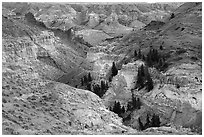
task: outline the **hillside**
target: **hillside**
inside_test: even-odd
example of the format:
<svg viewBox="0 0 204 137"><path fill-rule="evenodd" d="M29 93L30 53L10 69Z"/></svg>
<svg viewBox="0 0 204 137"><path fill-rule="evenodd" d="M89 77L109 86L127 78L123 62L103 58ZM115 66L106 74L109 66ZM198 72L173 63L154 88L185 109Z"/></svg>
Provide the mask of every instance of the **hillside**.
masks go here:
<svg viewBox="0 0 204 137"><path fill-rule="evenodd" d="M160 66L160 72L152 68L148 68L154 81L154 89L148 93L144 90L140 91L134 90L134 95L140 98L146 106L140 111L150 110L161 116L165 125L165 121L173 123L177 125L181 125L184 127L188 127L197 128L197 130L201 130L202 124L200 120L202 119L202 97L202 64L202 32L200 28L202 28L202 7L201 3L188 3L184 4L174 11L175 17L168 19L164 23L153 21L141 30L133 32L127 35L119 42L121 44L113 49L118 54L126 52L130 57L134 50L139 51L139 48L144 56L147 56L150 49L157 49L160 56L164 58L163 66ZM135 114L136 112L131 114L132 118L127 125L135 126L136 117L140 117L140 114ZM145 119L144 113L142 113L143 117ZM129 51L133 51L130 54Z"/></svg>
<svg viewBox="0 0 204 137"><path fill-rule="evenodd" d="M46 3L24 2L10 3L4 2L2 6L2 131L4 135L32 135L87 134L92 135L101 134L105 135L114 134L136 135L191 134L202 134L202 129L202 60L202 3L196 3L75 3ZM140 80L146 82L142 88L136 88ZM157 120L158 125L150 124L147 119ZM150 90L146 86L151 78L153 86ZM144 71L143 78L139 80L142 64ZM135 103L132 99L136 99L136 110ZM116 104L121 107L116 108Z"/></svg>

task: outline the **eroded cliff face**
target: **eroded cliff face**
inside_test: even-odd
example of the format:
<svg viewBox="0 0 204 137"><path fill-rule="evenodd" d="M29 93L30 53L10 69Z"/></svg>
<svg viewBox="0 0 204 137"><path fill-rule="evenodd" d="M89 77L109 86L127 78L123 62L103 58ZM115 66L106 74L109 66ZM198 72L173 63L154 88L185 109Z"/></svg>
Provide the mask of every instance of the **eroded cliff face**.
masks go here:
<svg viewBox="0 0 204 137"><path fill-rule="evenodd" d="M72 134L120 134L125 132L129 132L130 128L125 127L122 123L122 120L115 114L107 110L98 96L93 93L89 91L77 89L69 86L65 84L55 82L45 79L41 78L40 75L36 69L31 69L29 65L22 64L24 65L13 66L11 67L3 65L3 69L2 98L3 103L2 104L2 117L3 115L2 122L3 134Z"/></svg>
<svg viewBox="0 0 204 137"><path fill-rule="evenodd" d="M201 4L186 4L175 11L175 17L169 20L169 13L179 5L176 4L172 7L167 5L157 4L150 6L142 4L131 5L115 5L110 7L106 5L89 5L34 3L3 3L2 28L2 113L3 116L2 121L3 134L163 134L187 134L188 132L165 127L147 129L145 132L139 132L129 127L123 125L122 119L116 114L106 109L113 105L114 101L119 101L124 105L132 99L132 94L140 98L143 104L142 108L138 111L130 112L131 118L126 125L138 129L138 118L141 117L143 123L146 123L146 113L155 113L159 115L162 122L162 126L171 125L195 128L199 129L201 127L202 109L202 97L201 52L202 38L201 23L202 11ZM132 54L133 50L141 48L143 54L148 53L149 45L158 49L162 44L163 48L160 52L167 55L166 58L169 66L162 72L152 68L149 69L150 73L155 85L153 90L148 93L143 89L139 91L134 90L138 67L142 64L146 64L142 61L133 59L125 64L121 63L121 68L117 76L113 77L113 79L108 90L102 99L90 91L74 88L72 88L81 85L80 79L89 72L92 72L98 76L104 78L109 71L113 61L121 60L127 55ZM154 19L163 21L158 23L153 22L143 29L138 30ZM105 9L111 9L106 14L100 13ZM158 17L151 16L161 12ZM123 18L130 22L124 22ZM162 20L159 19L162 14ZM128 10L123 11L126 7Z"/></svg>
<svg viewBox="0 0 204 137"><path fill-rule="evenodd" d="M65 84L56 82L63 76L69 73L78 72L75 74L80 74L80 71L91 70L91 67L84 58L85 54L79 52L72 47L71 43L66 43L63 39L64 34L55 31L49 30L44 26L36 26L37 22L30 22L25 18L16 20L9 16L3 16L3 20L2 55L3 55L2 62L2 114L2 122L3 134L83 134L119 134L127 132L134 133L132 129L127 127L122 124L122 120L115 114L106 109L99 97L93 93L89 91L74 88ZM77 44L75 46L83 47L84 46Z"/></svg>
<svg viewBox="0 0 204 137"><path fill-rule="evenodd" d="M201 61L202 37L201 26L202 10L201 3L186 3L176 10L173 18L168 19L163 25L159 22L150 23L147 27L139 31L134 32L122 38L119 45L114 48L116 54L127 53L132 49L132 55L134 50L138 51L140 47L142 54L146 55L151 48L157 49L159 53L165 57L165 62L168 64L162 72L152 68L148 69L154 82L154 89L148 93L144 89L139 91L137 90L133 90L134 95L140 98L144 106L141 110L132 112L131 119L128 124L135 128L139 128L138 119L141 116L142 122L146 123L146 113L155 113L159 115L163 125L168 124L174 124L177 126L190 127L200 132L202 128L202 121L201 123L202 115L202 68Z"/></svg>

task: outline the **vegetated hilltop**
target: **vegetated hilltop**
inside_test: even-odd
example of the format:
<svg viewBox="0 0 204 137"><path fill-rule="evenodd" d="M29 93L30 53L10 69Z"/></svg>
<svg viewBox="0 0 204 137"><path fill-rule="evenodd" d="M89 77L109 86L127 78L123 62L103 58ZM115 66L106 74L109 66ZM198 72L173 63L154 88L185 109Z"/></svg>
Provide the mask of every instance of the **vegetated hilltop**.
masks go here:
<svg viewBox="0 0 204 137"><path fill-rule="evenodd" d="M202 3L185 3L175 10L171 16L163 22L157 21L153 21L142 29L137 31L134 31L124 37L118 42L121 44L113 49L117 54L128 53L130 50L129 56L133 56L135 50L143 55L142 59L148 67L155 87L148 93L145 89L133 90L134 95L140 98L143 104L143 108L141 110L133 112L129 115L130 118L126 124L134 127L138 127L138 116L143 124L147 123L146 117L147 117L146 113L150 114L155 113L160 116L161 125L173 124L178 126L189 127L195 131L202 132L202 69L202 7Z"/></svg>

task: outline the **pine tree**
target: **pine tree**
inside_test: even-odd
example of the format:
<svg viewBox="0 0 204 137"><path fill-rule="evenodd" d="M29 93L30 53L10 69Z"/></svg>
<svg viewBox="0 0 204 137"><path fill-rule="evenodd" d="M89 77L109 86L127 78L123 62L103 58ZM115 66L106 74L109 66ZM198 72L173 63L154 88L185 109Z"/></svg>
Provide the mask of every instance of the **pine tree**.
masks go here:
<svg viewBox="0 0 204 137"><path fill-rule="evenodd" d="M137 51L135 49L134 53L134 57L137 58Z"/></svg>
<svg viewBox="0 0 204 137"><path fill-rule="evenodd" d="M139 126L139 128L141 131L145 129L142 122L141 121L140 117L138 120Z"/></svg>
<svg viewBox="0 0 204 137"><path fill-rule="evenodd" d="M172 13L170 19L171 19L175 17L174 13Z"/></svg>
<svg viewBox="0 0 204 137"><path fill-rule="evenodd" d="M158 67L162 67L163 65L163 60L164 59L160 58L158 63Z"/></svg>
<svg viewBox="0 0 204 137"><path fill-rule="evenodd" d="M92 91L91 88L91 83L87 83L87 87L86 90Z"/></svg>
<svg viewBox="0 0 204 137"><path fill-rule="evenodd" d="M136 101L137 106L136 109L140 109L142 104L141 103L140 99L138 97Z"/></svg>
<svg viewBox="0 0 204 137"><path fill-rule="evenodd" d="M122 113L125 113L125 107L123 105L122 109Z"/></svg>
<svg viewBox="0 0 204 137"><path fill-rule="evenodd" d="M142 66L138 68L138 73L137 77L136 88L141 89L144 87L144 78L143 78L145 74L144 73L144 69L143 64Z"/></svg>
<svg viewBox="0 0 204 137"><path fill-rule="evenodd" d="M133 110L132 109L132 107L131 102L128 102L127 107L127 111Z"/></svg>
<svg viewBox="0 0 204 137"><path fill-rule="evenodd" d="M113 62L112 67L111 71L112 69L112 77L117 75L118 73L118 71L116 67L115 62Z"/></svg>
<svg viewBox="0 0 204 137"><path fill-rule="evenodd" d="M108 87L108 82L105 82L105 90L108 90L109 86Z"/></svg>
<svg viewBox="0 0 204 137"><path fill-rule="evenodd" d="M161 44L160 46L160 50L163 50L163 46Z"/></svg>
<svg viewBox="0 0 204 137"><path fill-rule="evenodd" d="M146 59L146 61L147 65L151 67L152 65L152 61L150 53L148 53Z"/></svg>
<svg viewBox="0 0 204 137"><path fill-rule="evenodd" d="M132 97L132 102L133 108L137 108L137 102L135 97Z"/></svg>
<svg viewBox="0 0 204 137"><path fill-rule="evenodd" d="M142 58L141 49L139 49L138 54L138 58L141 59Z"/></svg>
<svg viewBox="0 0 204 137"><path fill-rule="evenodd" d="M81 85L83 86L84 85L84 81L82 77L81 79Z"/></svg>
<svg viewBox="0 0 204 137"><path fill-rule="evenodd" d="M92 78L90 72L88 74L88 82L91 82L92 80Z"/></svg>
<svg viewBox="0 0 204 137"><path fill-rule="evenodd" d="M142 57L143 62L144 61L146 60L146 59L144 55Z"/></svg>
<svg viewBox="0 0 204 137"><path fill-rule="evenodd" d="M161 122L160 123L160 119L159 116L158 116L154 114L153 115L151 122L151 126L154 127L159 127Z"/></svg>
<svg viewBox="0 0 204 137"><path fill-rule="evenodd" d="M112 111L113 111L112 107L110 107L109 110Z"/></svg>
<svg viewBox="0 0 204 137"><path fill-rule="evenodd" d="M83 79L85 85L86 83L87 85L88 80L86 74L84 77L84 81Z"/></svg>
<svg viewBox="0 0 204 137"><path fill-rule="evenodd" d="M146 128L144 129L151 127L151 124L148 113L147 115L146 119L146 123L144 127Z"/></svg>
<svg viewBox="0 0 204 137"><path fill-rule="evenodd" d="M112 109L115 114L117 112L117 108L116 105L117 107L117 102L115 100L113 107L113 109Z"/></svg>
<svg viewBox="0 0 204 137"><path fill-rule="evenodd" d="M153 83L153 82L149 73L147 73L147 90L148 92L152 90L154 88Z"/></svg>
<svg viewBox="0 0 204 137"><path fill-rule="evenodd" d="M120 115L122 111L121 108L120 102L117 102L117 107L118 113L116 113Z"/></svg>
<svg viewBox="0 0 204 137"><path fill-rule="evenodd" d="M142 77L145 76L144 65L142 64L140 68L140 72Z"/></svg>
<svg viewBox="0 0 204 137"><path fill-rule="evenodd" d="M153 89L154 85L153 87L153 82L149 73L148 69L149 68L145 66L144 69L145 73L145 77L146 81L145 85L148 92Z"/></svg>
<svg viewBox="0 0 204 137"><path fill-rule="evenodd" d="M103 92L106 88L105 82L103 81L101 81L101 89Z"/></svg>

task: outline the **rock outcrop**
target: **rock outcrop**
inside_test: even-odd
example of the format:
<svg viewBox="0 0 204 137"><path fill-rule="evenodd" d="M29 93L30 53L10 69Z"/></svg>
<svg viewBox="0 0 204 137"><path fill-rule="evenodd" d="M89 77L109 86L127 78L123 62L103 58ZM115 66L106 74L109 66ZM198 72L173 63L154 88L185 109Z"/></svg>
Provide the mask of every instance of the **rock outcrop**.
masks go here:
<svg viewBox="0 0 204 137"><path fill-rule="evenodd" d="M193 134L187 128L184 132L184 127L201 132L202 126L202 65L201 61L202 53L202 8L201 3L186 3L176 9L182 3L162 4L119 4L77 4L29 3L3 3L2 14L2 128L3 134L102 134ZM147 93L146 89L134 90L138 67L142 64L146 64L141 60L131 59L134 51L141 49L142 54L146 56L150 48L157 49L160 55L164 57L166 64L160 71L154 68L148 68L154 84L154 89ZM114 60L119 69L118 74L108 83L109 88L102 99L90 91L76 88L81 86L81 78L91 72L96 80L106 79L110 72L109 70ZM133 96L139 97L142 103L142 107L138 110L128 111L129 120L124 122L118 115L108 110L113 105L114 101L119 101L124 107L131 100ZM166 127L151 128L138 132L139 128L138 117L145 125L147 114L156 114L160 117L161 125ZM170 13L175 9L173 14Z"/></svg>
<svg viewBox="0 0 204 137"><path fill-rule="evenodd" d="M159 24L151 23L146 27L142 30L133 32L122 39L120 46L115 47L117 53L128 53L129 49L138 51L139 47L145 56L151 48L157 49L161 56L165 58L167 65L165 69L161 72L150 68L151 75L154 82L154 89L148 93L144 90L139 91L135 90L134 94L142 99L142 101L147 111L152 109L152 112L157 114L161 116L161 120L164 122L163 124L170 122L178 126L189 127L197 130L201 133L202 121L201 123L202 115L202 98L201 100L202 92L202 80L201 61L202 33L200 29L202 25L201 21L202 15L202 3L188 3L184 4L176 10L173 16L160 25ZM125 48L128 49L125 52ZM136 122L139 119L135 119ZM132 117L136 117L135 115Z"/></svg>
<svg viewBox="0 0 204 137"><path fill-rule="evenodd" d="M85 134L119 134L131 131L133 133L132 129L127 127L122 124L122 120L115 114L106 109L99 97L93 93L89 91L74 88L65 84L57 82L61 77L76 70L78 75L81 69L91 69L82 61L85 61L82 53L78 52L63 40L63 34L55 30L51 31L36 25L37 23L30 22L24 18L21 20L16 20L9 16L10 17L3 16L3 23L2 56L3 54L2 63L3 67L2 72L2 122L3 134Z"/></svg>

